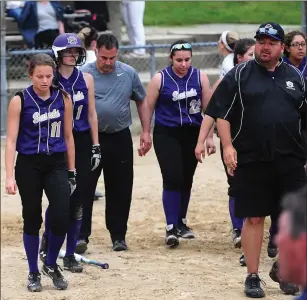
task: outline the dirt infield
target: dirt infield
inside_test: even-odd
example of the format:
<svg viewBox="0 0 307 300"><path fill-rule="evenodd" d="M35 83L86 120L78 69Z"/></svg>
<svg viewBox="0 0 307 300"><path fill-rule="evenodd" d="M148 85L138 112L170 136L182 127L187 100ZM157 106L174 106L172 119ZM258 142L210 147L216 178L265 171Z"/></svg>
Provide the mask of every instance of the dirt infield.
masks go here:
<svg viewBox="0 0 307 300"><path fill-rule="evenodd" d="M231 242L231 228L228 214L227 187L225 176L219 153L207 159L203 164L198 166L195 176L191 202L188 218L189 223L198 237L194 240L181 242L179 248L171 250L164 247L164 234L165 222L161 198L161 175L153 149L145 158L139 158L135 147L135 175L132 206L130 216L127 240L130 251L117 253L111 251L110 239L104 223L104 199L94 202L93 231L90 241L87 257L108 262L110 266L109 271L86 265L82 274L72 274L64 271L70 285L66 291L57 291L52 287L50 279L42 275L43 292L32 294L26 290L27 264L22 243L22 226L20 196L7 196L4 191L4 181L5 177L2 146L1 157L1 299L45 299L69 300L74 299L90 300L111 299L149 300L153 299L164 300L190 299L205 300L215 299L220 300L245 299L243 292L243 285L246 273L246 269L239 266L240 251L235 249ZM288 296L283 296L277 284L267 276L273 261L266 256L267 234L261 260L260 276L265 282L266 299L293 299ZM99 190L103 192L103 180L100 179ZM138 146L138 139L134 138L134 146ZM44 209L47 203L44 197L43 204Z"/></svg>

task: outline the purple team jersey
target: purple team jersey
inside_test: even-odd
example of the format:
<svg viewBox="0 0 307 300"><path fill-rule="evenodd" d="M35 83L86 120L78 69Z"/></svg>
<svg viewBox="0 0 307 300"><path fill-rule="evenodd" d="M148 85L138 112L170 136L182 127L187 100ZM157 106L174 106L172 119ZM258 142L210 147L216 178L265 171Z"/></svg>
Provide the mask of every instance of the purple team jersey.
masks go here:
<svg viewBox="0 0 307 300"><path fill-rule="evenodd" d="M33 85L23 91L24 96L24 100L20 119L20 123L16 149L19 153L28 155L41 153L42 154L49 154L61 152L65 152L67 150L64 136L64 99L62 94L58 89L53 89L50 98L46 100L43 100L37 96L33 89Z"/></svg>
<svg viewBox="0 0 307 300"><path fill-rule="evenodd" d="M182 78L178 77L173 71L171 66L170 66L160 72L162 76L160 90L155 109L155 124L171 127L186 126L184 125L200 126L202 121L202 89L200 75L200 70L190 67L186 75Z"/></svg>
<svg viewBox="0 0 307 300"><path fill-rule="evenodd" d="M88 89L85 81L83 75L84 74L75 67L72 75L67 79L62 76L59 72L57 74L59 81L60 86L68 93L70 94L73 104L73 130L80 132L86 131L90 129L90 125L88 121Z"/></svg>
<svg viewBox="0 0 307 300"><path fill-rule="evenodd" d="M307 60L305 56L302 61L298 67L298 68L303 75L303 76L306 81L307 77ZM289 59L285 56L283 57L283 61L291 65L292 65L292 64Z"/></svg>

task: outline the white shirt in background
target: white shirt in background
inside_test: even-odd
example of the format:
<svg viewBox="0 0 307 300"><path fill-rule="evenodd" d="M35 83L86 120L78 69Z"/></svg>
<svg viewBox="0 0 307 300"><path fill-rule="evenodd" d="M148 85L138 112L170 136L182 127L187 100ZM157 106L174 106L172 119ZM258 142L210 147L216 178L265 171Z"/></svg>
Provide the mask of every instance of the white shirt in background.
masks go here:
<svg viewBox="0 0 307 300"><path fill-rule="evenodd" d="M23 7L25 1L7 1L6 4L6 8L9 9L14 9L18 8Z"/></svg>
<svg viewBox="0 0 307 300"><path fill-rule="evenodd" d="M234 67L233 58L234 60L234 55L233 53L229 53L224 59L222 63L221 69L220 72L220 78L222 78Z"/></svg>
<svg viewBox="0 0 307 300"><path fill-rule="evenodd" d="M86 53L86 60L84 64L83 66L82 64L82 67L88 64L96 61L96 55L94 50L87 50ZM76 67L79 69L80 69L81 66Z"/></svg>

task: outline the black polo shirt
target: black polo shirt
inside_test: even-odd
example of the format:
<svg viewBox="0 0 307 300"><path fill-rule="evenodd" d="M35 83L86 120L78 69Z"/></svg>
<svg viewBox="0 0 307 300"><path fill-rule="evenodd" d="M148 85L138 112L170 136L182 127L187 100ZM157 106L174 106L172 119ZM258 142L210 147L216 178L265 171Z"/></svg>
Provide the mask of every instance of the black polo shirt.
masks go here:
<svg viewBox="0 0 307 300"><path fill-rule="evenodd" d="M306 101L305 82L298 69L281 61L274 72L270 72L262 66L258 64L256 60L251 61L235 66L231 71L227 73L213 94L205 113L215 119L219 118L227 120L231 125L231 134L234 147L238 154L238 164L256 161L270 161L275 160L276 155L287 155L292 154L306 161L306 143L302 133L306 126Z"/></svg>

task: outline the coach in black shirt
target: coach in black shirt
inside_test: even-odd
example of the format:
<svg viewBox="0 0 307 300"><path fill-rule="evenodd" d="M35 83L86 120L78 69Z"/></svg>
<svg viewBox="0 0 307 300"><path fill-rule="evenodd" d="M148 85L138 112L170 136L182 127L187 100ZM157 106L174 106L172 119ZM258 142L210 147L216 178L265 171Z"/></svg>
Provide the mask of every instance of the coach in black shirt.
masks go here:
<svg viewBox="0 0 307 300"><path fill-rule="evenodd" d="M302 132L302 124L306 117L305 82L298 69L283 62L280 58L284 48L283 40L284 32L280 25L273 23L265 23L260 26L256 33L255 60L241 64L233 68L224 78L214 93L205 113L215 119L223 148L225 162L228 168L229 173L234 176L234 189L236 197L235 208L236 217L246 217L242 232L242 245L246 259L248 274L245 283L245 294L252 298L261 298L265 296L260 284L258 273L259 261L263 237L265 217L271 215L277 217L280 211L280 201L283 194L298 189L306 183L306 175L304 169L304 165L306 161L306 145ZM281 289L288 293L294 293L299 290L296 286L282 282L277 273L276 268L272 268L270 275L272 279L280 283Z"/></svg>

